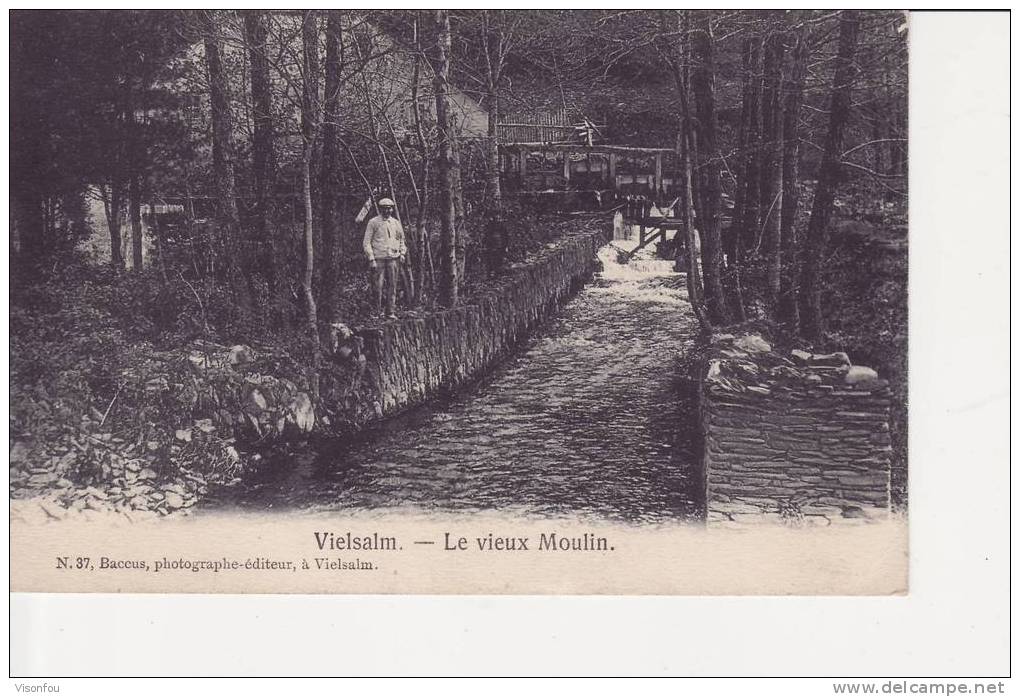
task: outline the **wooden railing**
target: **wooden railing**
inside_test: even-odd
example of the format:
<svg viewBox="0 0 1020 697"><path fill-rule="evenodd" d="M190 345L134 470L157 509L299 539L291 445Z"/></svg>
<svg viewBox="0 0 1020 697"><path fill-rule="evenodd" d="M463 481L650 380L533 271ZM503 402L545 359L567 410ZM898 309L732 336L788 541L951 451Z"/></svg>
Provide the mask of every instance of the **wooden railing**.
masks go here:
<svg viewBox="0 0 1020 697"><path fill-rule="evenodd" d="M498 125L498 139L501 144L530 143L559 143L572 141L574 133L573 127L548 124L502 123Z"/></svg>
<svg viewBox="0 0 1020 697"><path fill-rule="evenodd" d="M500 144L529 143L560 143L574 141L574 128L565 110L561 110L555 113L530 114L526 116L510 115L506 117L504 121L498 124L497 135Z"/></svg>

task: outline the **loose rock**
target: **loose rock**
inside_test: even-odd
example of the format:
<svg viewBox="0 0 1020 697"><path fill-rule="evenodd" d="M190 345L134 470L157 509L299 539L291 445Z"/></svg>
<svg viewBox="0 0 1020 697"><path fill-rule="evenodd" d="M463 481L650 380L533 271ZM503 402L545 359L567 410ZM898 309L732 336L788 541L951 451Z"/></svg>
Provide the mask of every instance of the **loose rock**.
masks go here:
<svg viewBox="0 0 1020 697"><path fill-rule="evenodd" d="M873 381L878 379L878 374L874 369L864 366L851 366L844 379L845 383L852 385Z"/></svg>
<svg viewBox="0 0 1020 697"><path fill-rule="evenodd" d="M811 360L813 355L809 352L797 349L793 349L790 354L796 363L803 365L807 365Z"/></svg>
<svg viewBox="0 0 1020 697"><path fill-rule="evenodd" d="M174 509L183 507L185 503L184 498L179 494L172 491L167 491L165 494L165 499L167 506Z"/></svg>
<svg viewBox="0 0 1020 697"><path fill-rule="evenodd" d="M734 344L737 348L750 353L766 353L771 352L772 348L770 344L757 334L748 334L737 339Z"/></svg>
<svg viewBox="0 0 1020 697"><path fill-rule="evenodd" d="M848 356L845 352L836 352L828 354L812 354L810 358L810 364L814 367L833 367L837 368L850 366L851 362Z"/></svg>

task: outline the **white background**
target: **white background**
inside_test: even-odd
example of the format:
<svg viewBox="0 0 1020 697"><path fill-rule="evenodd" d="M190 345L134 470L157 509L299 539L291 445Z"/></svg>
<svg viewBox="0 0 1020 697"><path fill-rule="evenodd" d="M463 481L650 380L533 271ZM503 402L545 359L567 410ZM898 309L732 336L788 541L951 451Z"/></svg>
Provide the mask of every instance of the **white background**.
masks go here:
<svg viewBox="0 0 1020 697"><path fill-rule="evenodd" d="M14 675L432 675L1001 676L1009 674L1009 334L1009 175L1010 113L1009 14L922 13L910 17L911 435L910 473L911 589L908 598L460 597L157 596L11 595L11 668ZM136 690L209 692L229 689L223 682L167 685L57 680L64 694L128 694ZM699 694L769 692L776 684L739 683L730 687L698 681ZM830 680L787 684L784 694L832 694ZM275 694L286 686L272 680L240 686L243 690ZM298 683L292 690L317 690L312 683Z"/></svg>

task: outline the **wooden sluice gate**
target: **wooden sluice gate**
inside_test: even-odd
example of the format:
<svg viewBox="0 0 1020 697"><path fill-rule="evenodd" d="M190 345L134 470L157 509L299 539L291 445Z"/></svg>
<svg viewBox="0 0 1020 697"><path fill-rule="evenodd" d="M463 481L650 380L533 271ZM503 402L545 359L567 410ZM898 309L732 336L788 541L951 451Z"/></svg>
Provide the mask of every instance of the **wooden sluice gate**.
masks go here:
<svg viewBox="0 0 1020 697"><path fill-rule="evenodd" d="M686 238L684 221L680 218L662 214L652 201L643 197L629 198L618 209L622 215L622 223L626 226L638 227L638 245L630 250L618 249L630 258L654 242L665 242L681 253L686 249ZM674 203L665 207L665 212L670 212ZM680 250L675 248L679 244ZM631 238L629 232L627 238ZM676 256L675 253L668 256Z"/></svg>
<svg viewBox="0 0 1020 697"><path fill-rule="evenodd" d="M654 242L667 242L671 245L679 245L682 249L686 249L686 238L682 219L662 216L644 218L631 222L639 228L638 245L631 250L627 250L616 247L629 258L633 257L640 251ZM671 237L670 232L674 233Z"/></svg>

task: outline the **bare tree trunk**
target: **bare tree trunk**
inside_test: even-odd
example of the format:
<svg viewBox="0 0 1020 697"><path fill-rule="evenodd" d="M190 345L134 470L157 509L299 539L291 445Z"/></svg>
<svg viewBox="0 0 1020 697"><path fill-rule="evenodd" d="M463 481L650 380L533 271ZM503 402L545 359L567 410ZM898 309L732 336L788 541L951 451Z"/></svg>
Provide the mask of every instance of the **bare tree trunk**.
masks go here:
<svg viewBox="0 0 1020 697"><path fill-rule="evenodd" d="M885 75L885 101L888 108L886 126L886 136L890 138L888 158L890 174L897 176L906 176L908 168L908 110L906 100L898 100L889 78L890 69L888 57L884 61L886 66ZM906 42L906 34L901 35L894 27L890 27L893 37L893 42ZM890 140L894 138L901 140L896 141Z"/></svg>
<svg viewBox="0 0 1020 697"><path fill-rule="evenodd" d="M126 101L124 121L128 142L126 150L126 160L128 183L128 210L131 227L131 249L132 271L137 274L141 273L143 265L143 233L141 219L142 190L145 148L142 131L143 126L138 122L130 97Z"/></svg>
<svg viewBox="0 0 1020 697"><path fill-rule="evenodd" d="M105 214L110 235L111 257L111 264L115 270L123 270L124 262L122 251L121 221L122 201L121 186L119 182L113 180L108 187L104 184L99 187L100 195L103 201Z"/></svg>
<svg viewBox="0 0 1020 697"><path fill-rule="evenodd" d="M459 137L459 130L456 126L452 112L448 109L447 113L448 129L452 153L452 165L454 220L455 247L457 266L457 276L458 283L463 283L466 277L467 249L468 244L463 191L462 166L462 143ZM453 52L449 49L446 53L446 60L448 68Z"/></svg>
<svg viewBox="0 0 1020 697"><path fill-rule="evenodd" d="M698 265L697 242L694 224L694 209L692 168L691 159L691 146L692 136L691 119L688 109L687 87L685 83L681 89L684 112L680 143L681 151L680 156L682 173L684 180L683 202L680 208L687 249L687 273L686 283L690 302L701 327L707 332L712 331L712 324L704 307L703 294L703 284Z"/></svg>
<svg viewBox="0 0 1020 697"><path fill-rule="evenodd" d="M883 87L881 91L881 97L875 96L871 109L872 135L873 140L887 142L879 142L873 150L874 161L873 167L876 172L887 174L896 174L893 170L893 147L897 144L892 141L893 135L892 120L895 116L895 101L891 99L890 82L891 67L888 54L882 57L882 67L881 71Z"/></svg>
<svg viewBox="0 0 1020 697"><path fill-rule="evenodd" d="M260 264L271 293L276 294L279 285L276 276L276 264L277 250L275 229L273 224L276 163L274 151L274 130L272 112L272 92L268 54L267 12L259 10L251 10L244 13L245 38L249 57L253 123L252 148L256 220L258 243L262 250Z"/></svg>
<svg viewBox="0 0 1020 697"><path fill-rule="evenodd" d="M324 115L322 127L322 148L319 187L320 193L321 253L322 267L320 275L321 283L319 291L320 304L326 316L332 320L336 306L338 262L337 251L341 228L338 200L339 184L337 180L338 158L337 138L339 130L340 92L340 81L342 69L342 43L343 39L340 10L328 10L326 32Z"/></svg>
<svg viewBox="0 0 1020 697"><path fill-rule="evenodd" d="M821 286L822 260L827 246L835 196L842 174L841 159L845 129L850 115L852 85L857 73L854 59L860 24L858 13L853 11L842 11L840 17L840 34L831 101L829 127L822 161L819 168L818 180L805 242L804 260L800 281L799 296L802 331L807 339L819 341L824 333L824 321L821 304Z"/></svg>
<svg viewBox="0 0 1020 697"><path fill-rule="evenodd" d="M140 174L133 174L129 186L129 206L132 235L131 239L132 259L132 269L134 273L140 273L143 268L143 233L141 221L141 196L142 198Z"/></svg>
<svg viewBox="0 0 1020 697"><path fill-rule="evenodd" d="M189 253L196 276L201 277L212 273L214 251L206 238L208 255L205 261L205 275L199 264L196 246L196 214L193 194L191 186L191 175L190 168L185 160L183 167L184 173L183 181L185 192L185 220L189 243Z"/></svg>
<svg viewBox="0 0 1020 697"><path fill-rule="evenodd" d="M312 346L313 360L310 380L313 397L317 400L319 396L319 368L321 364L321 346L319 338L317 308L313 289L314 269L314 239L311 166L311 144L308 143L302 161L302 189L304 208L304 239L305 265L302 283L307 309L307 325Z"/></svg>
<svg viewBox="0 0 1020 697"><path fill-rule="evenodd" d="M765 303L768 314L775 315L780 289L781 249L780 226L782 186L782 128L783 124L781 87L784 46L783 35L772 27L764 43L763 136L761 187L761 213L762 245L766 263L766 292Z"/></svg>
<svg viewBox="0 0 1020 697"><path fill-rule="evenodd" d="M314 154L314 138L319 122L317 110L320 103L318 79L320 72L320 64L318 42L318 15L316 10L305 10L302 23L303 71L301 117L301 131L306 143L312 146L311 150Z"/></svg>
<svg viewBox="0 0 1020 697"><path fill-rule="evenodd" d="M909 159L908 155L909 145L907 141L909 124L908 119L909 112L904 99L901 103L890 97L890 103L897 105L891 108L890 122L889 127L891 136L901 140L891 144L890 156L890 168L893 175L903 177L908 176Z"/></svg>
<svg viewBox="0 0 1020 697"><path fill-rule="evenodd" d="M302 283L306 304L308 330L312 348L311 389L316 402L319 396L319 370L322 358L318 326L317 308L314 291L315 257L315 233L313 195L312 164L315 153L316 138L319 128L318 109L320 104L318 86L320 68L318 50L318 25L316 11L310 10L305 12L302 30L304 65L302 88L301 122L303 145L301 174L302 178L303 221L305 262Z"/></svg>
<svg viewBox="0 0 1020 697"><path fill-rule="evenodd" d="M165 284L168 279L165 256L165 246L159 221L156 209L156 199L154 196L150 198L149 208L150 212L150 220L154 242L157 264L162 278Z"/></svg>
<svg viewBox="0 0 1020 697"><path fill-rule="evenodd" d="M486 150L487 162L487 187L490 194L493 207L497 209L501 208L502 202L499 150L498 139L499 99L498 91L494 86L490 86L487 105L488 119Z"/></svg>
<svg viewBox="0 0 1020 697"><path fill-rule="evenodd" d="M34 177L30 180L26 177L12 177L10 185L10 202L14 225L9 238L11 251L17 253L19 260L29 264L37 264L45 250L45 243L41 196L38 184ZM99 186L100 197L106 196L105 186ZM11 164L12 172L15 165Z"/></svg>
<svg viewBox="0 0 1020 697"><path fill-rule="evenodd" d="M321 118L319 111L321 104L319 81L321 70L319 48L319 23L318 10L305 10L303 14L302 31L302 44L303 48L301 128L303 140L310 147L309 166L314 171L319 160L318 134ZM313 205L313 216L319 209L320 192L317 186L317 182L314 178L311 182L311 193ZM316 224L313 228L315 235L315 250L321 249L321 226Z"/></svg>
<svg viewBox="0 0 1020 697"><path fill-rule="evenodd" d="M457 265L457 278L459 283L463 283L466 276L466 267L467 233L466 229L461 160L461 144L451 117L449 134L450 133L453 158L452 166L453 189L455 242Z"/></svg>
<svg viewBox="0 0 1020 697"><path fill-rule="evenodd" d="M232 135L233 127L228 84L220 56L221 40L214 16L210 11L208 18L209 27L204 40L206 65L209 79L212 128L213 134L212 142L213 164L217 202L217 214L222 241L226 248L227 276L230 280L241 305L251 309L251 294L245 275L246 265L241 257L243 253L236 195L236 184Z"/></svg>
<svg viewBox="0 0 1020 697"><path fill-rule="evenodd" d="M728 258L728 266L735 270L743 260L740 230L746 198L745 192L748 169L748 150L750 91L752 82L750 66L751 48L753 37L746 37L742 44L742 64L743 74L742 81L741 114L738 128L737 149L734 159L734 167L736 179L733 214L729 230L724 236L724 250Z"/></svg>
<svg viewBox="0 0 1020 697"><path fill-rule="evenodd" d="M459 275L455 202L456 198L455 157L454 138L448 99L449 56L451 45L451 32L448 10L435 10L435 20L438 32L434 85L439 143L438 171L440 183L441 265L439 292L439 302L448 307L456 306L458 300Z"/></svg>
<svg viewBox="0 0 1020 697"><path fill-rule="evenodd" d="M497 209L501 209L502 199L499 162L498 138L499 102L499 82L501 78L503 57L501 49L502 43L502 35L496 46L492 46L491 27L491 15L487 9L483 13L483 34L482 38L487 68L486 73L486 102L488 119L486 148L487 184L493 207Z"/></svg>
<svg viewBox="0 0 1020 697"><path fill-rule="evenodd" d="M700 18L692 34L692 47L694 63L691 81L696 109L699 152L699 168L702 173L702 209L698 211L699 230L701 235L705 298L709 316L713 324L725 324L730 321L725 302L721 280L722 258L719 212L721 194L720 181L721 172L716 139L716 118L714 98L714 55L711 31L711 13L700 12Z"/></svg>
<svg viewBox="0 0 1020 697"><path fill-rule="evenodd" d="M435 271L427 225L427 218L430 201L430 164L431 157L425 135L421 113L420 96L420 75L422 56L420 30L417 16L414 22L414 35L416 55L412 71L411 98L416 141L418 147L420 163L419 186L417 190L419 196L417 217L415 222L416 234L420 247L418 257L418 267L417 271L419 300L423 293L425 280L427 276L430 284L430 291L434 292L436 286Z"/></svg>
<svg viewBox="0 0 1020 697"><path fill-rule="evenodd" d="M909 132L908 117L909 112L907 108L898 108L895 118L897 124L896 137L903 140L895 145L895 149L893 152L893 172L898 176L907 176L909 161L908 152L909 146L906 140Z"/></svg>
<svg viewBox="0 0 1020 697"><path fill-rule="evenodd" d="M867 117L871 124L871 138L879 144L871 150L873 171L883 174L889 173L889 167L884 156L887 149L883 141L888 140L888 131L886 123L886 116L889 106L880 99L876 97ZM885 79L889 79L886 74Z"/></svg>
<svg viewBox="0 0 1020 697"><path fill-rule="evenodd" d="M676 46L672 66L681 108L680 128L677 136L678 173L682 187L681 199L678 206L682 223L686 253L686 283L689 301L702 328L707 332L711 331L712 326L703 302L704 293L697 252L697 242L694 221L694 186L692 170L693 120L690 104L690 43L687 38L690 34L689 12L674 11L678 34L685 39ZM677 249L679 254L680 246L677 238Z"/></svg>
<svg viewBox="0 0 1020 697"><path fill-rule="evenodd" d="M761 208L760 189L762 160L761 153L761 97L762 43L760 35L755 35L749 38L747 74L749 79L745 94L747 106L745 153L746 157L744 180L739 184L743 193L743 198L739 222L738 257L743 265L759 246L759 222Z"/></svg>
<svg viewBox="0 0 1020 697"><path fill-rule="evenodd" d="M736 322L743 322L746 318L741 278L741 274L747 259L747 247L749 236L746 232L745 224L749 199L754 200L756 212L757 195L749 196L751 185L757 192L757 154L750 151L757 146L758 130L757 63L759 56L760 38L755 34L744 39L742 50L743 77L741 118L738 135L738 149L736 161L737 177L735 189L735 203L729 230L724 241L727 258L726 270L723 283L730 309Z"/></svg>
<svg viewBox="0 0 1020 697"><path fill-rule="evenodd" d="M796 333L799 329L799 313L797 303L798 244L796 222L799 205L799 188L800 134L799 123L809 50L805 33L802 29L793 36L792 64L784 85L783 170L783 187L780 230L782 249L782 266L779 301L777 309L777 319L787 330Z"/></svg>

